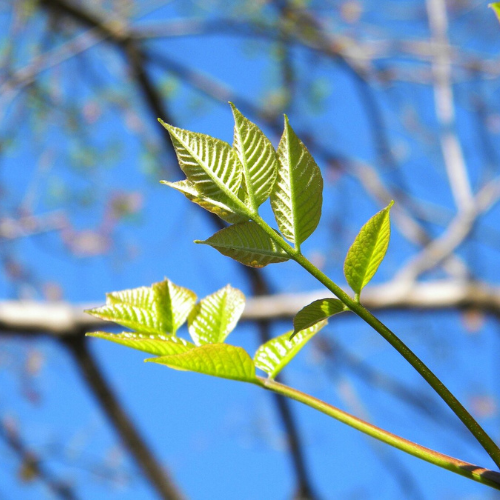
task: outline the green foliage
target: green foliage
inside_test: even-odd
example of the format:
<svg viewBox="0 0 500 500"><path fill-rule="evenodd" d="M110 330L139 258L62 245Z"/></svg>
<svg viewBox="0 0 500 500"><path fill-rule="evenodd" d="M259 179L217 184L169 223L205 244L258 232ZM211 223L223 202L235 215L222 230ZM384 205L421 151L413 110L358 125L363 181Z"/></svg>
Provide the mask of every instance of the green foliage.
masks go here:
<svg viewBox="0 0 500 500"><path fill-rule="evenodd" d="M205 198L196 189L194 184L187 180L177 182L161 181L161 183L173 188L182 193L191 201L197 204L206 210L215 214L227 222L232 223L239 223L248 220L249 216L242 215L236 212L228 206L221 202Z"/></svg>
<svg viewBox="0 0 500 500"><path fill-rule="evenodd" d="M247 266L259 268L263 267L271 263L277 263L286 261L290 258L283 249L279 247L261 227L254 222L250 221L228 227L221 230L205 241L196 240L197 243L210 245L224 255L228 256Z"/></svg>
<svg viewBox="0 0 500 500"><path fill-rule="evenodd" d="M398 337L359 303L360 293L376 272L386 253L390 237L390 212L393 202L374 216L362 227L345 259L344 272L348 283L355 293L354 300L303 256L299 247L316 230L321 214L323 180L318 167L305 146L295 134L285 116L285 129L276 155L270 142L259 129L232 106L235 121L234 146L206 135L190 132L162 123L169 132L182 169L187 177L184 181L166 184L181 192L195 203L233 224L202 242L246 265L258 267L293 259L340 299L319 299L299 311L294 320L294 330L271 340L259 347L253 361L244 349L223 343L228 335L235 327L244 309L245 299L241 292L228 286L203 299L195 306L196 296L192 291L175 285L168 280L146 287L108 294L106 305L89 311L93 315L115 322L137 331L115 334L97 332L90 335L150 353L158 356L145 361L161 364L177 370L190 371L255 384L304 403L385 442L435 464L463 474L463 467L456 467L456 460L435 453L366 423L303 393L278 383L273 380L311 338L326 325L328 317L350 309L384 337L429 383L461 420L500 468L500 449L442 383ZM260 217L258 207L269 197L279 229L284 238ZM189 332L196 346L175 334L187 318ZM256 376L256 367L268 374L268 380ZM494 4L495 13L500 13L499 4ZM293 249L283 238L295 244Z"/></svg>
<svg viewBox="0 0 500 500"><path fill-rule="evenodd" d="M234 150L225 142L207 135L188 131L168 125L160 120L160 122L169 132L181 167L187 178L201 195L209 200L222 203L238 213L242 205L237 196L242 180L242 166Z"/></svg>
<svg viewBox="0 0 500 500"><path fill-rule="evenodd" d="M310 153L291 128L287 117L285 117L285 129L278 148L278 156L280 164L276 184L271 196L271 205L281 232L290 242L295 243L297 248L313 233L319 222L321 214L323 182L321 173Z"/></svg>
<svg viewBox="0 0 500 500"><path fill-rule="evenodd" d="M188 322L188 328L191 336L196 345L219 343L223 343L229 333L234 329L240 318L245 306L245 298L242 292L228 285L213 294L206 297L202 300L194 307L189 315Z"/></svg>
<svg viewBox="0 0 500 500"><path fill-rule="evenodd" d="M187 178L178 182L161 181L182 193L190 200L232 224L199 243L206 244L245 265L258 268L292 259L303 265L304 260L299 247L315 231L321 215L323 181L318 167L307 149L294 132L286 116L284 130L277 153L260 129L246 118L231 104L235 122L233 146L209 136L180 129L161 122L169 132L181 166ZM118 323L136 331L117 334L97 332L90 335L160 356L151 360L177 369L194 371L232 379L250 381L256 377L254 363L243 349L225 345L224 341L239 321L245 305L245 297L240 291L228 286L206 297L195 305L197 295L166 280L151 286L108 294L106 306L89 311L93 315ZM293 331L271 340L260 347L255 356L255 364L273 378L283 369L312 336L325 326L329 317L348 309L340 299L322 299L306 306L295 317ZM357 294L373 276L386 251L389 238L389 210L392 204L377 214L364 226L347 255L345 266L347 281ZM296 246L291 248L278 231L271 228L258 214L258 207L269 198L281 234ZM195 345L174 335L187 318L189 333Z"/></svg>
<svg viewBox="0 0 500 500"><path fill-rule="evenodd" d="M235 123L233 147L243 167L244 176L243 191L250 209L255 212L259 206L269 198L276 179L278 167L278 163L275 151L270 141L255 124L251 122L238 111L235 106L231 103Z"/></svg>
<svg viewBox="0 0 500 500"><path fill-rule="evenodd" d="M376 272L386 253L388 247L390 236L390 217L389 213L394 202L392 201L388 206L376 214L363 226L349 250L344 265L344 274L349 285L355 293L359 296L361 291L372 278Z"/></svg>
<svg viewBox="0 0 500 500"><path fill-rule="evenodd" d="M500 21L500 2L495 2L488 5L491 9L492 8L496 15L499 21Z"/></svg>
<svg viewBox="0 0 500 500"><path fill-rule="evenodd" d="M295 356L310 339L328 323L325 319L308 328L301 331L291 339L292 330L276 338L272 339L259 347L254 357L255 366L268 374L269 378L275 378L279 373Z"/></svg>
<svg viewBox="0 0 500 500"><path fill-rule="evenodd" d="M292 337L296 335L297 333L310 327L321 321L326 319L345 310L345 306L340 300L336 299L325 298L323 299L317 300L306 306L297 313L294 319L294 329Z"/></svg>
<svg viewBox="0 0 500 500"><path fill-rule="evenodd" d="M86 312L102 319L115 322L123 326L145 333L154 335L175 334L180 326L184 323L196 300L196 294L186 288L179 287L167 279L148 287L143 287L107 294L106 305Z"/></svg>
<svg viewBox="0 0 500 500"><path fill-rule="evenodd" d="M179 370L191 371L213 376L247 382L255 382L256 379L254 363L246 351L242 348L224 344L216 343L218 344L207 344L177 355L146 359L146 361L165 365L171 368Z"/></svg>
<svg viewBox="0 0 500 500"><path fill-rule="evenodd" d="M120 334L113 334L106 332L94 332L86 334L89 336L106 340L155 355L160 356L164 356L178 354L189 350L195 347L193 344L175 335L152 335L133 332L124 332Z"/></svg>

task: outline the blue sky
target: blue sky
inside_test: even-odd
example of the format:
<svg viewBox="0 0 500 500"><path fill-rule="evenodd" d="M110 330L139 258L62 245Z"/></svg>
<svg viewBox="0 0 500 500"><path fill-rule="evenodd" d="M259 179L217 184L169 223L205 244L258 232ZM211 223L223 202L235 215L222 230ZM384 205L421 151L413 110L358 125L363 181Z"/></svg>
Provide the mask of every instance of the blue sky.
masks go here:
<svg viewBox="0 0 500 500"><path fill-rule="evenodd" d="M0 276L0 297L43 299L48 284L58 284L62 299L73 303L104 302L105 292L148 285L166 277L203 297L229 283L250 295L249 284L240 266L206 246L192 244L194 239L205 239L215 231L200 209L158 182L167 175L177 181L182 175L158 153L146 155L146 145L159 148L160 125L149 119L144 106L132 93L118 52L98 47L43 74L41 83L52 89L56 105L46 122L36 115L22 95L12 102L0 127L3 136L16 124L16 143L1 160L2 210L11 217L26 199L33 214L64 210L75 232L99 228L111 197L118 192L140 194L141 211L114 226L110 250L95 257L77 257L57 231L4 244L6 254L18 260L31 276L20 287L4 273ZM92 339L91 348L115 392L147 441L189 499L290 499L294 488L292 470L276 410L267 393L250 385L210 378L143 363L144 354ZM152 499L156 497L126 453L60 343L45 337L0 339L0 416L16 423L25 441L47 458L53 472L70 478L81 498ZM401 484L386 469L395 460L413 477L423 498L498 498L486 488L377 443L327 417L294 403L293 407L304 442L307 464L320 499L402 499ZM288 383L423 445L486 467L493 465L478 446L450 423L455 417L434 398L449 419L439 425L357 378L340 360L327 361L314 346L307 346L285 371ZM498 326L488 318L479 332L466 333L461 312L384 313L380 316L429 363L466 405L474 404L474 396L498 396L498 367L492 354L499 350ZM292 127L314 136L314 141L333 153L376 165L378 156L354 79L330 60L316 60L311 50L292 48L298 80L297 101L288 112ZM372 91L379 104L403 179L427 211L448 218L455 208L434 141L418 141L399 123L408 103L418 108L420 124L437 137L431 87L398 81L388 88L377 84ZM279 88L279 68L270 43L263 41L252 47L247 39L220 36L167 38L151 42L149 47L223 83L241 97L270 106L270 98ZM324 214L318 230L303 247L306 256L324 261L325 272L343 286L342 258L361 225L380 208L351 176L335 173L320 155L316 158L325 178ZM366 324L347 315L332 321L323 334L374 367L432 397L424 382ZM232 142L232 117L228 104L202 101L200 94L179 82L178 76L155 69L154 78L175 89L167 102L177 125ZM315 5L333 29L348 35L364 29L363 40L376 39L381 32L415 39L429 35L420 18L424 2L405 2L409 18L398 17L398 2L388 2L382 12L366 1L360 28L338 20L339 2ZM475 2L470 9L456 13L452 38L459 46L493 57L498 53L500 38L492 42L496 22L481 2ZM40 482L19 482L19 461L0 443L0 500L14 498L35 499L50 497ZM457 115L472 179L481 179L481 166L467 95L467 83L456 86ZM298 265L288 262L264 270L275 291L296 292L320 288ZM462 249L478 276L496 282L498 252L476 242ZM395 229L387 258L373 282L386 282L415 250ZM136 24L218 14L217 6L207 15L204 5L187 8L182 2L170 2ZM76 110L98 108L99 119L86 123L86 137L75 136L57 113L57 102L64 110L71 104ZM258 345L255 327L243 323L228 340L247 349L252 356ZM93 469L99 463L128 477L124 483L102 479ZM27 43L16 48L21 66L31 61L40 47ZM23 367L36 352L44 361L36 376L26 377ZM498 412L480 417L481 423L498 438ZM307 91L307 75L314 77L321 98L316 109ZM380 176L395 189L399 181L392 169L379 164ZM100 81L96 88L77 72L83 66ZM274 336L290 330L291 322L276 322L272 328ZM279 137L256 117L251 117L277 145ZM469 22L485 28L480 41L470 34ZM483 230L496 226L497 211L487 217ZM10 27L9 9L1 13L0 26ZM494 102L498 92L496 83L488 87L487 97ZM36 402L28 398L26 386L40 395ZM433 234L439 234L443 225L428 223ZM29 25L43 29L42 20L33 19ZM89 154L88 166L81 166L83 154ZM130 110L138 110L139 126ZM16 120L17 112L25 113L26 119Z"/></svg>

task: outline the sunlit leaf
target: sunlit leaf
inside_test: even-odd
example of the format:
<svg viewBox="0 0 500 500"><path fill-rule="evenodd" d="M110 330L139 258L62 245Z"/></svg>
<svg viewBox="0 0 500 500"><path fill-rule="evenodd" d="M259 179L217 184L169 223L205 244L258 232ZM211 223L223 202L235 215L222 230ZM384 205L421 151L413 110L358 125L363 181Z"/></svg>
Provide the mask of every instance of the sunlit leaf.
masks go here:
<svg viewBox="0 0 500 500"><path fill-rule="evenodd" d="M236 213L229 207L221 202L210 200L199 194L194 185L188 180L185 180L177 182L160 181L164 184L175 189L183 194L191 201L197 204L206 210L218 215L222 219L230 223L235 223L247 221L249 217Z"/></svg>
<svg viewBox="0 0 500 500"><path fill-rule="evenodd" d="M173 355L185 352L195 347L193 344L177 336L171 335L153 335L134 332L125 332L118 334L114 334L106 332L94 332L85 334L88 336L99 338L109 341L151 354L160 356Z"/></svg>
<svg viewBox="0 0 500 500"><path fill-rule="evenodd" d="M189 316L188 321L188 326L189 332L195 344L198 345L218 343L222 343L228 335L235 327L239 320L245 306L245 298L242 292L229 285L208 296L203 299L194 307Z"/></svg>
<svg viewBox="0 0 500 500"><path fill-rule="evenodd" d="M500 2L493 2L495 3L491 3L488 5L491 9L492 8L496 15L498 20L500 21Z"/></svg>
<svg viewBox="0 0 500 500"><path fill-rule="evenodd" d="M255 366L268 374L270 378L274 378L295 356L310 339L327 324L326 319L317 323L313 326L298 333L291 339L292 330L267 342L259 347L254 357Z"/></svg>
<svg viewBox="0 0 500 500"><path fill-rule="evenodd" d="M225 142L207 135L188 131L168 125L160 120L161 124L168 130L179 161L180 166L187 178L195 187L198 192L205 197L224 204L234 209L234 202L238 200L237 196L242 180L242 166L234 150Z"/></svg>
<svg viewBox="0 0 500 500"><path fill-rule="evenodd" d="M233 146L243 167L244 183L248 197L250 207L255 210L259 206L270 196L277 175L278 163L275 151L271 143L259 128L240 113L231 102L235 123Z"/></svg>
<svg viewBox="0 0 500 500"><path fill-rule="evenodd" d="M347 254L344 265L344 274L349 285L356 294L359 294L363 288L372 278L376 272L386 253L390 238L390 209L393 205L393 200L388 206L373 216L361 229L354 242L350 248Z"/></svg>
<svg viewBox="0 0 500 500"><path fill-rule="evenodd" d="M289 259L288 255L271 239L269 235L254 222L244 222L223 229L219 231L205 241L194 241L197 243L210 245L224 255L228 256L247 266L260 268L272 263L276 263L283 262Z"/></svg>
<svg viewBox="0 0 500 500"><path fill-rule="evenodd" d="M294 328L293 337L302 330L309 328L317 323L343 311L344 307L343 303L337 299L326 298L324 299L317 300L306 306L299 311L294 318Z"/></svg>
<svg viewBox="0 0 500 500"><path fill-rule="evenodd" d="M146 361L165 365L178 370L191 371L223 378L248 382L254 382L256 379L254 363L248 354L243 348L233 346L226 344L207 344L200 347L195 348L181 354L148 359Z"/></svg>
<svg viewBox="0 0 500 500"><path fill-rule="evenodd" d="M190 290L176 285L167 279L148 287L141 287L107 294L106 305L86 312L103 319L115 322L124 326L144 333L161 335L166 334L175 334L178 329L185 321L196 301L196 294Z"/></svg>
<svg viewBox="0 0 500 500"><path fill-rule="evenodd" d="M285 115L285 129L278 148L278 157L280 165L277 178L271 197L271 204L279 229L286 238L298 246L312 234L318 225L321 215L323 182L320 170L306 147L295 134Z"/></svg>

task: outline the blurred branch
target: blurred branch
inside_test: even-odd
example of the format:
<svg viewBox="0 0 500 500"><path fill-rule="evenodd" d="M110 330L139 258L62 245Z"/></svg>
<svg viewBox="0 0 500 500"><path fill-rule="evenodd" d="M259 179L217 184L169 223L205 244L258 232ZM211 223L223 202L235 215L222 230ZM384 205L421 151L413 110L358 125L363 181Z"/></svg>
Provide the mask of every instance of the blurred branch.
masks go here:
<svg viewBox="0 0 500 500"><path fill-rule="evenodd" d="M39 56L29 64L11 74L8 74L8 78L4 78L0 85L0 119L6 112L6 108L25 87L33 83L40 73L57 66L64 62L89 49L100 43L106 37L95 30L89 30L89 31L78 35L73 39Z"/></svg>
<svg viewBox="0 0 500 500"><path fill-rule="evenodd" d="M77 497L69 485L55 478L46 468L43 463L34 452L27 447L14 427L9 425L5 422L0 422L0 437L18 457L21 463L21 474L26 477L26 481L30 481L38 479L42 481L56 498L60 498L66 500L76 500Z"/></svg>
<svg viewBox="0 0 500 500"><path fill-rule="evenodd" d="M463 153L455 127L455 112L451 79L451 64L449 54L449 46L447 34L448 24L445 0L426 0L427 9L431 33L434 40L438 45L432 65L434 76L434 95L437 118L441 128L441 148L447 173L455 203L459 211L470 209L473 204L473 197Z"/></svg>
<svg viewBox="0 0 500 500"><path fill-rule="evenodd" d="M470 235L479 216L491 209L493 205L499 201L500 197L500 179L498 178L491 181L482 188L472 202L472 204L462 209L450 223L442 235L436 238L430 243L419 253L411 259L409 263L402 267L398 272L395 279L404 282L412 282L422 273L435 267L446 258L452 254L466 239Z"/></svg>
<svg viewBox="0 0 500 500"><path fill-rule="evenodd" d="M394 478L402 492L404 499L424 500L424 497L414 476L411 469L407 468L403 461L400 460L400 456L395 454L390 448L384 446L379 442L363 436L368 446L372 449L374 454L384 467ZM338 395L350 412L366 421L374 421L357 393L355 386L349 380L335 372L331 371L332 376Z"/></svg>
<svg viewBox="0 0 500 500"><path fill-rule="evenodd" d="M164 106L163 100L147 71L145 65L149 58L132 34L125 29L123 25L119 25L117 30L114 24L110 24L96 16L64 0L41 0L44 5L68 16L86 26L97 29L107 36L112 42L122 49L131 69L134 80L146 101L155 120L160 117L168 123L175 123ZM298 483L298 493L303 499L311 500L315 497L312 491L311 482L307 471L297 428L288 402L277 399L278 408L286 431ZM162 135L166 149L171 151L170 141L167 131L162 128ZM260 325L261 340L268 340L265 326ZM258 272L251 270L254 285L256 283ZM261 287L268 288L263 277L260 275ZM215 216L216 224L220 223L219 219ZM254 293L258 294L259 290L254 288Z"/></svg>
<svg viewBox="0 0 500 500"><path fill-rule="evenodd" d="M40 215L26 215L16 219L7 217L0 218L0 239L5 239L9 240L32 236L37 234L62 230L68 226L68 222L66 217L62 211L56 211L51 213Z"/></svg>
<svg viewBox="0 0 500 500"><path fill-rule="evenodd" d="M97 399L102 409L107 415L129 452L135 459L138 466L143 472L162 499L171 500L179 500L183 498L179 491L170 478L166 468L160 465L141 436L131 420L123 409L105 378L101 372L88 348L87 339L82 333L64 337L64 342L81 372L82 376Z"/></svg>
<svg viewBox="0 0 500 500"><path fill-rule="evenodd" d="M161 118L168 123L174 122L153 82L146 69L145 62L149 59L140 44L134 37L126 24L116 19L110 21L100 17L80 6L65 0L40 0L41 5L52 11L56 15L63 15L87 27L94 29L106 38L110 42L119 48L122 52L130 66L131 74L146 103L156 118ZM160 130L164 140L165 150L172 154L168 132L160 126Z"/></svg>
<svg viewBox="0 0 500 500"><path fill-rule="evenodd" d="M407 385L403 382L384 373L371 366L362 359L352 353L338 342L325 336L314 338L314 347L328 359L330 371L336 370L341 371L343 366L347 367L352 373L372 388L384 391L436 423L443 426L445 430L453 430L456 435L472 442L469 435L458 421L450 417L450 413L446 413L446 409L441 407L429 392Z"/></svg>
<svg viewBox="0 0 500 500"><path fill-rule="evenodd" d="M438 310L463 308L467 307L494 314L500 314L500 287L491 286L486 283L451 279L414 283L410 287L395 281L379 285L372 285L363 290L362 302L369 310L401 310L412 309L433 311ZM0 329L5 335L12 334L20 335L47 334L62 338L72 335L78 331L92 331L102 328L110 328L110 323L85 314L82 310L98 306L95 304L73 305L61 302L11 301L0 301ZM308 293L266 295L248 298L242 319L249 321L273 320L292 318L302 307L315 300L330 296L329 292L317 290Z"/></svg>

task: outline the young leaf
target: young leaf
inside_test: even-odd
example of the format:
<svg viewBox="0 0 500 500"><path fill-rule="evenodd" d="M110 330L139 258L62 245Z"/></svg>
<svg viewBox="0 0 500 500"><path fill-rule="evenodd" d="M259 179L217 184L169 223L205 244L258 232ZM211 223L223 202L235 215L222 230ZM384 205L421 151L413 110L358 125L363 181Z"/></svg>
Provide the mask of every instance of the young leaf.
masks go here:
<svg viewBox="0 0 500 500"><path fill-rule="evenodd" d="M188 330L195 344L198 345L218 343L222 343L228 335L235 327L242 313L245 306L245 298L242 292L228 285L227 286L208 296L203 299L194 307L189 316L188 321Z"/></svg>
<svg viewBox="0 0 500 500"><path fill-rule="evenodd" d="M85 334L88 336L99 338L111 341L121 345L149 353L155 355L162 356L179 354L187 351L195 347L193 344L177 336L171 335L153 335L128 332L124 332L120 334L115 334L104 332L94 332Z"/></svg>
<svg viewBox="0 0 500 500"><path fill-rule="evenodd" d="M196 240L195 243L206 244L211 246L224 255L228 256L247 266L259 268L263 267L271 263L276 263L283 262L289 259L288 255L271 239L267 233L254 222L245 222L222 229L206 240L202 241Z"/></svg>
<svg viewBox="0 0 500 500"><path fill-rule="evenodd" d="M500 2L496 2L489 4L488 7L492 8L497 17L497 18L500 22Z"/></svg>
<svg viewBox="0 0 500 500"><path fill-rule="evenodd" d="M292 338L290 338L292 331L286 333L267 342L259 347L254 357L255 366L268 374L270 378L275 378L280 371L287 365L310 339L327 324L327 320L323 320L309 328L301 331Z"/></svg>
<svg viewBox="0 0 500 500"><path fill-rule="evenodd" d="M278 148L278 157L280 165L276 182L271 197L271 205L281 233L298 247L314 232L320 220L322 205L322 196L323 182L320 170L306 147L295 134L285 115L285 129Z"/></svg>
<svg viewBox="0 0 500 500"><path fill-rule="evenodd" d="M230 103L235 121L234 138L233 146L243 167L244 180L249 206L255 211L270 195L276 179L278 164L276 153L271 143L259 128L240 113L234 105Z"/></svg>
<svg viewBox="0 0 500 500"><path fill-rule="evenodd" d="M233 346L226 344L207 344L177 355L146 359L145 362L151 362L165 365L178 370L191 371L223 378L248 382L254 382L256 379L254 362L243 348Z"/></svg>
<svg viewBox="0 0 500 500"><path fill-rule="evenodd" d="M234 209L234 204L238 199L237 195L242 181L242 166L234 150L225 142L207 135L188 131L168 125L160 120L161 124L168 130L179 161L180 166L187 178L202 196L229 206ZM235 203L241 210L241 205Z"/></svg>
<svg viewBox="0 0 500 500"><path fill-rule="evenodd" d="M167 279L148 287L141 287L107 294L106 305L85 312L106 320L113 321L124 326L144 333L160 335L167 334L175 334L178 329L185 321L196 301L196 294L190 290L176 285Z"/></svg>
<svg viewBox="0 0 500 500"><path fill-rule="evenodd" d="M390 236L390 209L393 205L393 200L388 206L376 214L363 226L349 250L346 257L344 265L344 274L349 285L355 293L359 295L364 286L370 281L376 272L386 253L388 247Z"/></svg>
<svg viewBox="0 0 500 500"><path fill-rule="evenodd" d="M335 299L326 298L314 301L300 310L293 319L294 329L292 336L293 337L299 332L312 326L319 322L328 318L340 312L344 311L344 305L340 300Z"/></svg>
<svg viewBox="0 0 500 500"><path fill-rule="evenodd" d="M215 214L224 220L230 223L236 223L246 221L250 218L249 217L236 213L229 207L223 203L208 199L198 193L194 185L187 179L182 181L176 182L161 181L161 183L173 188L182 193L191 201L197 204L206 210Z"/></svg>

